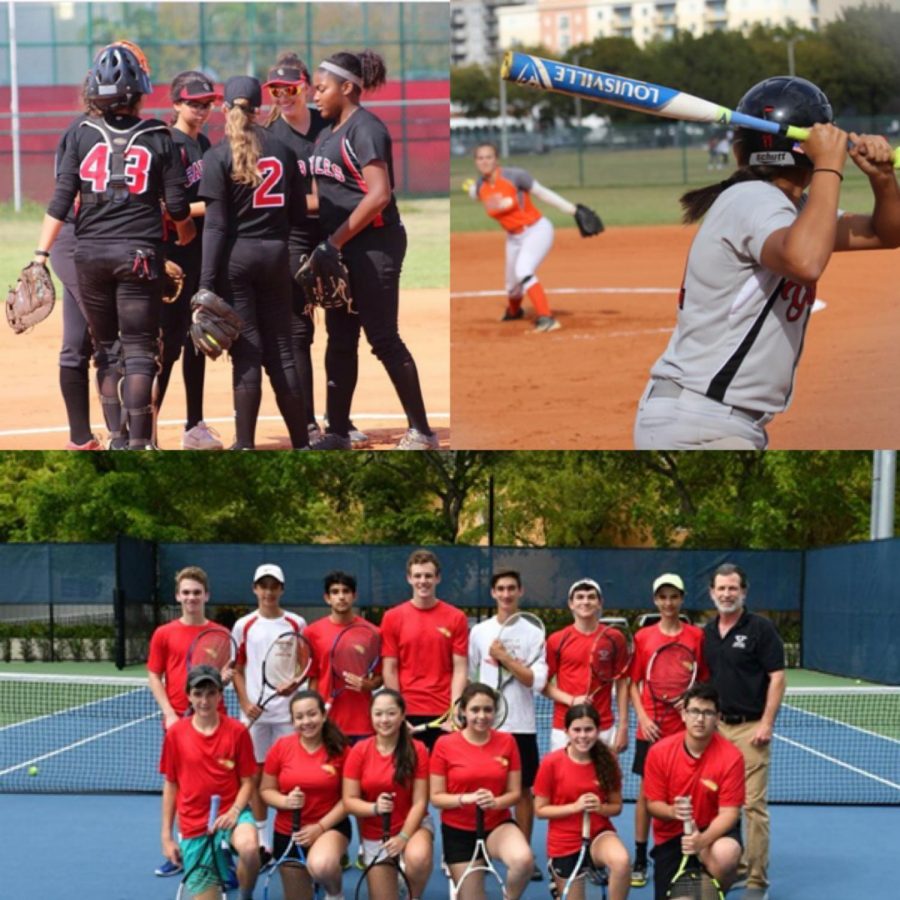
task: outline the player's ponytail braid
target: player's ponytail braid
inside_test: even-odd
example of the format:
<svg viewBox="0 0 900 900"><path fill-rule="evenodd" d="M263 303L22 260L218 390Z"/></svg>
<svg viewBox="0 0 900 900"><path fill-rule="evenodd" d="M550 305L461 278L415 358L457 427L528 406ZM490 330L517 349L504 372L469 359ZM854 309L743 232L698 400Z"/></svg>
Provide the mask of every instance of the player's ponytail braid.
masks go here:
<svg viewBox="0 0 900 900"><path fill-rule="evenodd" d="M622 782L621 771L615 756L598 736L589 753L599 783L606 797L613 793L621 790ZM599 714L591 704L578 704L568 709L565 716L565 727L568 728L576 719L587 718L591 719L599 730L600 722Z"/></svg>
<svg viewBox="0 0 900 900"><path fill-rule="evenodd" d="M358 56L361 77L366 90L373 90L383 85L387 79L387 74L384 60L379 54L367 49L360 52Z"/></svg>
<svg viewBox="0 0 900 900"><path fill-rule="evenodd" d="M260 146L252 117L254 110L247 99L239 98L234 101L226 116L225 133L232 149L232 179L235 183L255 187L261 183L262 179L257 167L260 151Z"/></svg>
<svg viewBox="0 0 900 900"><path fill-rule="evenodd" d="M718 196L734 184L756 180L770 182L776 177L785 173L785 167L756 165L739 168L726 179L715 184L700 188L687 192L681 196L679 201L683 209L682 221L686 224L691 224L704 216Z"/></svg>

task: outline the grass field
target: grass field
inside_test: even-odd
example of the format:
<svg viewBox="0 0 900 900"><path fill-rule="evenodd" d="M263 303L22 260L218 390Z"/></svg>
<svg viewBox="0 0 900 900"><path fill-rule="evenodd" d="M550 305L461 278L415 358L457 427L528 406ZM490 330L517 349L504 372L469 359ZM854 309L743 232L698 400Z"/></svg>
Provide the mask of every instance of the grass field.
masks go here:
<svg viewBox="0 0 900 900"><path fill-rule="evenodd" d="M677 224L680 220L679 197L684 191L726 178L730 170L707 171L707 152L703 149L664 148L660 149L612 151L604 149L585 150L582 160L584 186L580 186L578 156L574 150L557 150L541 155L511 156L505 164L525 168L542 184L555 190L573 202L581 202L597 210L606 224L614 226ZM463 180L477 175L471 157L454 157L451 162L451 231L478 231L498 227L492 224L480 205L462 194L460 188ZM851 162L847 164L841 197L842 208L862 212L870 210L873 204L867 180ZM572 227L572 218L544 205L538 204L550 220L557 226Z"/></svg>
<svg viewBox="0 0 900 900"><path fill-rule="evenodd" d="M409 238L409 247L403 269L401 287L406 289L445 288L449 286L450 258L447 238L449 205L447 198L400 200L400 210ZM31 259L39 232L44 209L30 202L17 215L10 204L0 205L0 286L14 284L18 273Z"/></svg>

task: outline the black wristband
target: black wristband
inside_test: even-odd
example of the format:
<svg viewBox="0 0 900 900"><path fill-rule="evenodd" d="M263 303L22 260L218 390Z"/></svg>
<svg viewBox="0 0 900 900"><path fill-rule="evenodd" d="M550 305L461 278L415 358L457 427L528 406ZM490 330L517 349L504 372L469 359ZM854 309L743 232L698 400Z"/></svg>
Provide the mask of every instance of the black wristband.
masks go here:
<svg viewBox="0 0 900 900"><path fill-rule="evenodd" d="M38 249L34 251L34 255L49 258L51 252L44 250Z"/></svg>
<svg viewBox="0 0 900 900"><path fill-rule="evenodd" d="M839 171L835 169L831 168L814 168L813 173L814 174L817 172L827 172L832 173L837 175L841 181L845 180L843 174Z"/></svg>

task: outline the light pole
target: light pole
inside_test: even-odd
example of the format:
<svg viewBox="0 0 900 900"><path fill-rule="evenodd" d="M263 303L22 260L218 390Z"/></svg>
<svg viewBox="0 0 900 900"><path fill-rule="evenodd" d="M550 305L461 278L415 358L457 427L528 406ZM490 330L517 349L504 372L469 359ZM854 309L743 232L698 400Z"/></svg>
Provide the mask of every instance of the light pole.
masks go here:
<svg viewBox="0 0 900 900"><path fill-rule="evenodd" d="M795 61L794 48L795 44L806 39L803 35L798 35L786 39L788 63L788 70L789 76L794 77L796 73L795 70Z"/></svg>

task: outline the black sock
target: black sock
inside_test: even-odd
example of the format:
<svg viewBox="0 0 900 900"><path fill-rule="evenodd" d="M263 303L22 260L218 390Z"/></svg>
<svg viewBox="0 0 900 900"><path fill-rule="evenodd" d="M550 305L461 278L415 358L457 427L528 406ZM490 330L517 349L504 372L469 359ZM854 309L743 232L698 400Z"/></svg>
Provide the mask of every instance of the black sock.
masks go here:
<svg viewBox="0 0 900 900"><path fill-rule="evenodd" d="M236 443L240 448L249 449L255 449L255 433L261 399L261 385L255 388L234 390Z"/></svg>
<svg viewBox="0 0 900 900"><path fill-rule="evenodd" d="M404 363L386 368L411 426L423 434L428 435L432 433L427 421L427 417L415 362L411 358Z"/></svg>
<svg viewBox="0 0 900 900"><path fill-rule="evenodd" d="M276 403L288 429L293 449L309 446L309 436L306 419L306 405L302 395L276 394Z"/></svg>
<svg viewBox="0 0 900 900"><path fill-rule="evenodd" d="M78 445L85 444L93 438L89 420L89 379L87 369L60 367L59 374L59 383L65 406L69 424L70 438L71 442Z"/></svg>
<svg viewBox="0 0 900 900"><path fill-rule="evenodd" d="M201 353L197 353L189 338L182 353L182 371L185 388L187 413L185 430L189 430L198 424L203 418L203 396L205 377L205 356Z"/></svg>
<svg viewBox="0 0 900 900"><path fill-rule="evenodd" d="M644 841L645 842L635 842L635 864L641 863L646 866L647 858L647 852L648 842Z"/></svg>
<svg viewBox="0 0 900 900"><path fill-rule="evenodd" d="M327 379L326 405L329 431L345 437L349 434L350 410L353 396L358 377L358 356L342 353L329 348L326 352L325 366Z"/></svg>

